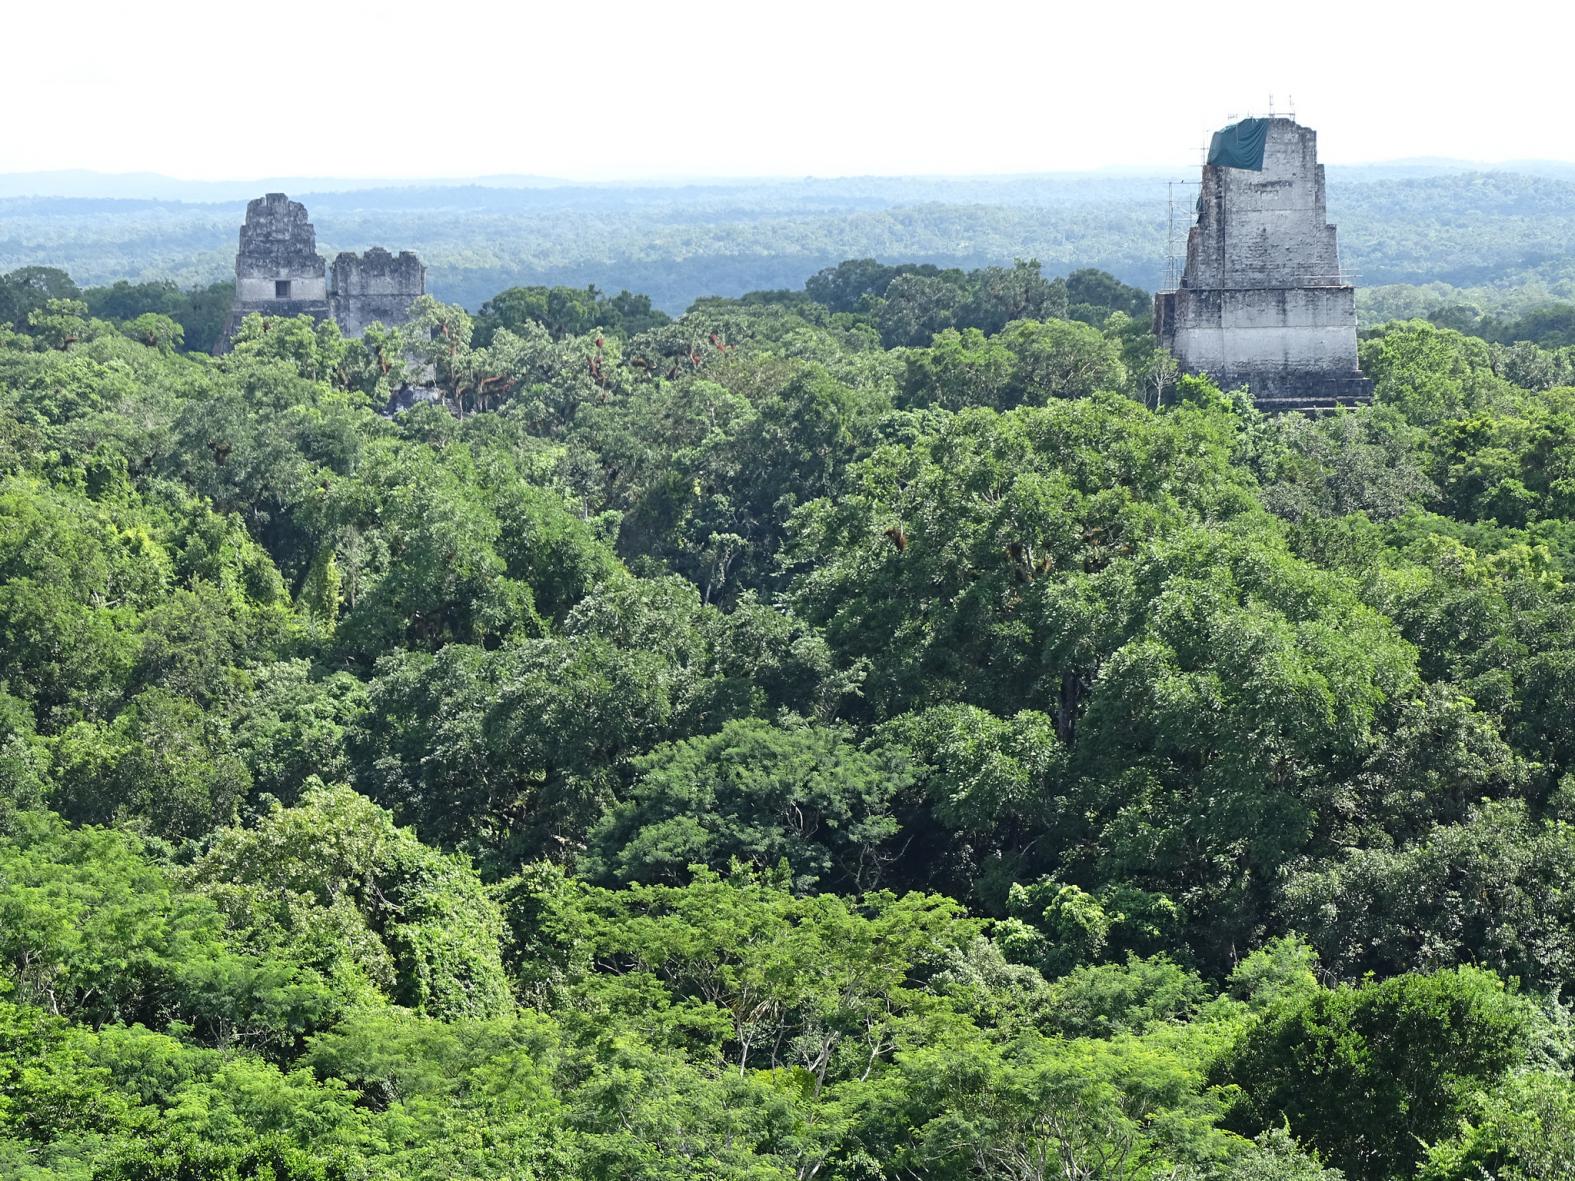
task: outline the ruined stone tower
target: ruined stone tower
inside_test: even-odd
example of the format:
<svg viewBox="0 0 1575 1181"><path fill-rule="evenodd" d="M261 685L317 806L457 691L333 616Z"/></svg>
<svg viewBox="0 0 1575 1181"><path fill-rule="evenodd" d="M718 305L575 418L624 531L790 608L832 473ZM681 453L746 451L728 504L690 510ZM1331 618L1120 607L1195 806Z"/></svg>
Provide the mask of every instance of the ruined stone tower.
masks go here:
<svg viewBox="0 0 1575 1181"><path fill-rule="evenodd" d="M362 256L347 252L336 255L330 278L323 258L317 254L315 231L304 206L279 192L249 201L245 221L240 230L234 302L215 351L226 352L243 318L253 312L268 316L309 315L318 320L332 318L347 336L360 336L374 320L393 327L409 320L411 303L424 292L425 268L415 254L405 251L396 256L381 247L373 247Z"/></svg>
<svg viewBox="0 0 1575 1181"><path fill-rule="evenodd" d="M245 221L241 227L235 267L236 283L234 302L220 339L220 351L226 350L242 319L252 311L271 316L310 315L318 319L328 316L329 309L324 260L316 253L315 231L304 206L280 193L271 193L248 203Z"/></svg>
<svg viewBox="0 0 1575 1181"><path fill-rule="evenodd" d="M1316 157L1316 133L1286 117L1244 120L1217 133L1203 169L1196 224L1189 232L1186 260L1179 288L1156 295L1154 331L1187 372L1209 374L1224 389L1246 386L1261 409L1308 409L1360 402L1371 397L1371 382L1357 370L1354 290L1341 273L1334 226L1327 224L1324 172Z"/></svg>
<svg viewBox="0 0 1575 1181"><path fill-rule="evenodd" d="M402 324L409 320L411 303L424 292L425 268L414 253L404 250L396 256L381 247L372 247L363 256L345 251L337 255L331 269L330 313L346 336L361 336L370 323L380 322L387 327Z"/></svg>

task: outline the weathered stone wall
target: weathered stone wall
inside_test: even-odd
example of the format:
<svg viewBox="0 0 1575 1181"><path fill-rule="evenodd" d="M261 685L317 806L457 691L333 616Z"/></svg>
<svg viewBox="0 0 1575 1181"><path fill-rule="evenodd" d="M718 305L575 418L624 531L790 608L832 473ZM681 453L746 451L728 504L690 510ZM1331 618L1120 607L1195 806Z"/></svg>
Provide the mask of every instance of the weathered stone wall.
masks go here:
<svg viewBox="0 0 1575 1181"><path fill-rule="evenodd" d="M379 322L387 326L403 324L410 319L410 304L424 292L425 268L414 253L404 250L396 256L381 247L373 247L363 255L345 252L336 256L332 268L331 293L329 297L331 315L347 336L360 336L370 323Z"/></svg>
<svg viewBox="0 0 1575 1181"><path fill-rule="evenodd" d="M271 303L282 299L276 293L278 279L288 278L291 293L283 299L323 302L328 299L327 279L317 276L269 276L238 278L236 284L236 299L245 303Z"/></svg>
<svg viewBox="0 0 1575 1181"><path fill-rule="evenodd" d="M1308 382L1314 387L1322 374L1356 374L1356 342L1354 291L1349 285L1314 288L1185 289L1162 295L1159 334L1179 356L1188 371L1211 374L1226 387L1245 384L1256 394Z"/></svg>
<svg viewBox="0 0 1575 1181"><path fill-rule="evenodd" d="M1323 167L1316 162L1316 133L1282 117L1270 121L1262 172L1204 165L1196 224L1189 233L1186 265L1179 289L1156 296L1155 331L1188 372L1209 374L1227 388L1245 385L1264 406L1315 405L1358 400L1370 395L1370 385L1357 369L1354 289L1341 277L1335 228L1327 223Z"/></svg>

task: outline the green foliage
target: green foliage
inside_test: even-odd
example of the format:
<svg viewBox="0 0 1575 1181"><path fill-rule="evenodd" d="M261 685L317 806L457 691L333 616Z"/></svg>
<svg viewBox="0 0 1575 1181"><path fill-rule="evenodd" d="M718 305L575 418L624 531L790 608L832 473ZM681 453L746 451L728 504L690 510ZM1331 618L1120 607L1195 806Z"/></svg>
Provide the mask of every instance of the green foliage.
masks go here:
<svg viewBox="0 0 1575 1181"><path fill-rule="evenodd" d="M1371 970L1387 974L1413 967L1428 969L1470 962L1559 991L1575 980L1575 918L1568 913L1569 882L1575 871L1575 830L1565 821L1536 822L1519 802L1487 803L1464 823L1437 826L1422 840L1401 850L1355 850L1325 868L1296 873L1286 885L1286 914L1312 939L1324 963L1351 977Z"/></svg>
<svg viewBox="0 0 1575 1181"><path fill-rule="evenodd" d="M449 642L488 642L518 629L529 635L540 628L530 586L509 577L506 560L496 551L501 525L461 473L468 458L461 452L447 461L431 452L384 442L369 448L353 485L330 492L327 508L344 540L340 546L345 611L335 636L342 651L369 661L385 650L404 645L432 650Z"/></svg>
<svg viewBox="0 0 1575 1181"><path fill-rule="evenodd" d="M0 484L0 636L10 688L43 709L99 714L108 709L135 661L137 608L151 608L164 590L171 573L168 554L145 529L124 529L110 508L28 477L12 476Z"/></svg>
<svg viewBox="0 0 1575 1181"><path fill-rule="evenodd" d="M575 902L587 951L616 975L591 984L588 999L616 1008L632 991L648 986L666 992L674 1011L652 1011L652 1020L674 1023L667 1036L708 1039L742 1073L752 1066L786 1072L783 1082L820 1092L839 1083L860 1082L900 1044L902 1029L924 1021L933 1003L921 982L981 929L954 902L939 896L881 893L855 898L828 895L799 896L780 883L757 877L722 878L701 871L687 887L633 885L622 891L582 888Z"/></svg>
<svg viewBox="0 0 1575 1181"><path fill-rule="evenodd" d="M1258 1009L1307 992L1317 987L1316 969L1319 963L1316 951L1297 935L1287 935L1270 940L1242 959L1229 975L1231 993Z"/></svg>
<svg viewBox="0 0 1575 1181"><path fill-rule="evenodd" d="M1570 1145L1575 1142L1575 1085L1565 1076L1540 1072L1530 1072L1509 1078L1489 1092L1475 1094L1457 1134L1432 1144L1417 1175L1427 1181L1454 1181L1490 1175L1508 1181L1566 1181L1575 1174L1575 1157L1571 1156Z"/></svg>
<svg viewBox="0 0 1575 1181"><path fill-rule="evenodd" d="M43 806L48 779L49 753L47 745L37 736L33 712L26 701L0 690L0 835L10 832L18 812L36 809Z"/></svg>
<svg viewBox="0 0 1575 1181"><path fill-rule="evenodd" d="M125 334L151 347L182 349L200 353L211 353L218 341L234 295L234 281L221 281L187 290L166 279L135 283L120 279L107 286L89 287L81 295L93 316L118 323Z"/></svg>
<svg viewBox="0 0 1575 1181"><path fill-rule="evenodd" d="M959 896L976 891L997 905L1019 867L1018 854L1034 832L1053 822L1056 798L1063 789L1068 757L1050 716L1030 709L1002 719L979 707L960 704L943 704L897 716L878 730L879 741L907 753L917 769L916 790L909 796L905 830L917 846L912 857L930 882L944 882Z"/></svg>
<svg viewBox="0 0 1575 1181"><path fill-rule="evenodd" d="M211 888L216 901L262 945L287 944L298 957L326 955L325 971L337 957L347 956L371 978L383 975L383 963L392 964L392 997L418 1011L449 1017L492 1017L511 1007L498 953L502 919L468 864L420 844L407 830L396 829L389 815L345 787L311 786L292 808L275 807L252 827L223 830L192 869L192 881ZM314 946L325 929L331 941L327 947Z"/></svg>
<svg viewBox="0 0 1575 1181"><path fill-rule="evenodd" d="M582 290L572 288L535 286L511 288L494 296L481 306L476 326L476 343L483 346L491 344L500 328L515 332L528 323L540 325L555 339L586 334L598 329L624 339L670 321L667 315L653 308L649 297L624 291L610 298L592 285Z"/></svg>
<svg viewBox="0 0 1575 1181"><path fill-rule="evenodd" d="M1137 318L1149 316L1152 311L1151 300L1147 292L1120 281L1113 276L1094 268L1081 268L1070 273L1065 281L1069 307L1069 318L1098 326L1102 325L1111 313L1122 313Z"/></svg>
<svg viewBox="0 0 1575 1181"><path fill-rule="evenodd" d="M184 342L184 328L170 317L154 313L144 313L122 324L122 332L131 339L162 352L171 352L180 349Z"/></svg>
<svg viewBox="0 0 1575 1181"><path fill-rule="evenodd" d="M157 836L174 839L198 836L234 820L251 787L250 777L229 736L197 703L154 687L135 696L108 726L80 721L62 731L51 745L54 787L49 802L64 817L80 823L119 822L139 827L139 821Z"/></svg>
<svg viewBox="0 0 1575 1181"><path fill-rule="evenodd" d="M0 322L20 330L27 325L31 314L53 300L77 300L81 295L81 291L66 272L57 268L40 266L23 266L0 277Z"/></svg>
<svg viewBox="0 0 1575 1181"><path fill-rule="evenodd" d="M897 826L890 814L891 800L908 784L908 771L900 762L859 752L844 731L801 724L774 726L752 718L729 722L716 734L660 747L633 762L636 778L626 801L610 812L591 838L594 853L586 871L620 881L670 881L684 876L691 864L720 869L735 861L764 870L784 863L796 884L867 888L875 884Z"/></svg>
<svg viewBox="0 0 1575 1181"><path fill-rule="evenodd" d="M1279 1004L1245 1035L1221 1065L1222 1076L1241 1090L1232 1121L1244 1129L1265 1130L1286 1121L1292 1131L1352 1178L1382 1179L1412 1173L1426 1144L1451 1134L1478 1089L1493 1086L1523 1055L1530 1033L1530 1006L1505 990L1499 978L1477 969L1464 968L1428 975L1404 975L1379 983L1314 992Z"/></svg>
<svg viewBox="0 0 1575 1181"><path fill-rule="evenodd" d="M1195 1017L1212 992L1206 982L1162 956L1145 959L1130 955L1125 963L1078 967L1054 981L1050 996L1050 1027L1067 1037L1108 1037L1117 1033L1145 1033L1168 1022L1182 1023Z"/></svg>
<svg viewBox="0 0 1575 1181"><path fill-rule="evenodd" d="M896 1150L896 1160L924 1176L1037 1178L1064 1175L1146 1179L1203 1169L1231 1154L1232 1139L1213 1126L1217 1099L1200 1091L1196 1060L1182 1048L1130 1038L1064 1041L1029 1035L1004 1048L939 1043L907 1054L902 1067L913 1081L914 1105L893 1120L911 1120L909 1142Z"/></svg>
<svg viewBox="0 0 1575 1181"><path fill-rule="evenodd" d="M329 1018L339 1004L323 976L296 960L246 955L228 940L222 914L208 899L181 889L168 871L152 860L138 841L126 834L94 828L71 830L46 813L31 815L0 847L0 957L8 992L15 1001L92 1025L115 1021L185 1029L209 1044L289 1045L305 1031Z"/></svg>
<svg viewBox="0 0 1575 1181"><path fill-rule="evenodd" d="M1099 389L1122 390L1128 378L1118 344L1090 325L1058 320L1044 321L1014 320L995 336L986 338L978 329L946 329L936 334L931 348L910 350L907 355L906 399L910 404L958 409L976 405L1006 410L1022 404L1041 405L1054 398L1084 397Z"/></svg>
<svg viewBox="0 0 1575 1181"><path fill-rule="evenodd" d="M759 609L744 606L730 615L700 604L694 589L672 579L610 586L575 607L560 634L491 651L451 644L433 656L408 652L383 658L369 689L369 709L351 738L359 785L430 839L492 849L525 859L574 855L618 793L629 756L762 707L788 707L809 715L823 698L832 674L819 647Z"/></svg>
<svg viewBox="0 0 1575 1181"><path fill-rule="evenodd" d="M1253 1148L1237 1155L1216 1171L1214 1175L1234 1181L1343 1181L1344 1175L1339 1170L1324 1168L1317 1159L1300 1150L1292 1136L1282 1127L1262 1134L1256 1138Z"/></svg>
<svg viewBox="0 0 1575 1181"><path fill-rule="evenodd" d="M670 322L637 297L544 287L506 291L478 318L429 298L413 327L351 340L310 318L249 320L225 358L194 355L193 296L154 283L77 291L57 272L0 281L14 326L0 333L0 1173L33 1179L778 1178L1100 1178L1293 1181L1558 1177L1568 1172L1571 841L1575 812L1575 519L1567 458L1575 431L1563 353L1402 322L1363 343L1380 403L1322 418L1268 417L1157 356L1139 292L1095 271L1048 280L1033 263L968 271L863 261L826 269L803 290L706 300ZM440 399L384 418L399 384L429 373Z"/></svg>
<svg viewBox="0 0 1575 1181"><path fill-rule="evenodd" d="M25 330L35 341L38 347L64 351L77 344L86 342L101 334L101 329L97 323L88 321L88 308L84 302L74 299L50 299L27 313Z"/></svg>

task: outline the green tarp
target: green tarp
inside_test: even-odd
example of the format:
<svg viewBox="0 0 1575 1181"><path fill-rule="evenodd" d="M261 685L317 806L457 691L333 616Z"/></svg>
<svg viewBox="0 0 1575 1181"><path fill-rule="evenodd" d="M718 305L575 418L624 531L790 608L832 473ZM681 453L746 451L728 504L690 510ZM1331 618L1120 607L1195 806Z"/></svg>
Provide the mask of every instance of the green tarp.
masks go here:
<svg viewBox="0 0 1575 1181"><path fill-rule="evenodd" d="M1247 118L1214 133L1207 159L1207 164L1255 171L1262 171L1269 120L1262 118Z"/></svg>

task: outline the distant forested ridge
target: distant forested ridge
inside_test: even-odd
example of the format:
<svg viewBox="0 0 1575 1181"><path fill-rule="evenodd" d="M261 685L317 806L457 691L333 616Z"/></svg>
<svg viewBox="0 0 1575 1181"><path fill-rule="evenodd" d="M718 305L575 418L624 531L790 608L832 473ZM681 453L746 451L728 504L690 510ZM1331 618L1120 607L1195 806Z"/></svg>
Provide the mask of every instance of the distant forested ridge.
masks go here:
<svg viewBox="0 0 1575 1181"><path fill-rule="evenodd" d="M1180 375L1149 332L1147 292L1095 267L949 267L866 255L817 270L792 287L700 300L676 318L632 291L515 283L467 309L423 296L410 327L346 341L332 322L248 317L224 358L193 347L222 288L87 283L36 264L0 276L0 1178L65 1181L1567 1181L1575 1155L1575 347L1484 339L1415 319L1371 328L1360 346L1375 403L1324 417L1262 416L1244 393ZM418 376L436 399L390 416L390 396Z"/></svg>
<svg viewBox="0 0 1575 1181"><path fill-rule="evenodd" d="M495 292L518 284L640 291L672 315L702 296L734 297L750 290L797 289L817 270L851 257L972 268L1033 256L1052 276L1090 265L1150 291L1164 280L1169 218L1165 176L1100 175L1009 178L866 178L664 185L454 185L290 194L307 203L326 254L376 245L414 249L429 266L429 290L474 311ZM1371 167L1330 169L1328 209L1340 229L1344 264L1359 276L1366 322L1424 313L1433 304L1464 302L1490 312L1552 297L1575 298L1575 271L1567 246L1575 237L1575 175L1555 167L1529 173ZM87 285L166 278L188 288L228 277L246 201L0 197L0 272L32 264L63 268ZM1177 214L1183 236L1196 189L1179 188ZM1195 167L1174 174L1195 180Z"/></svg>

